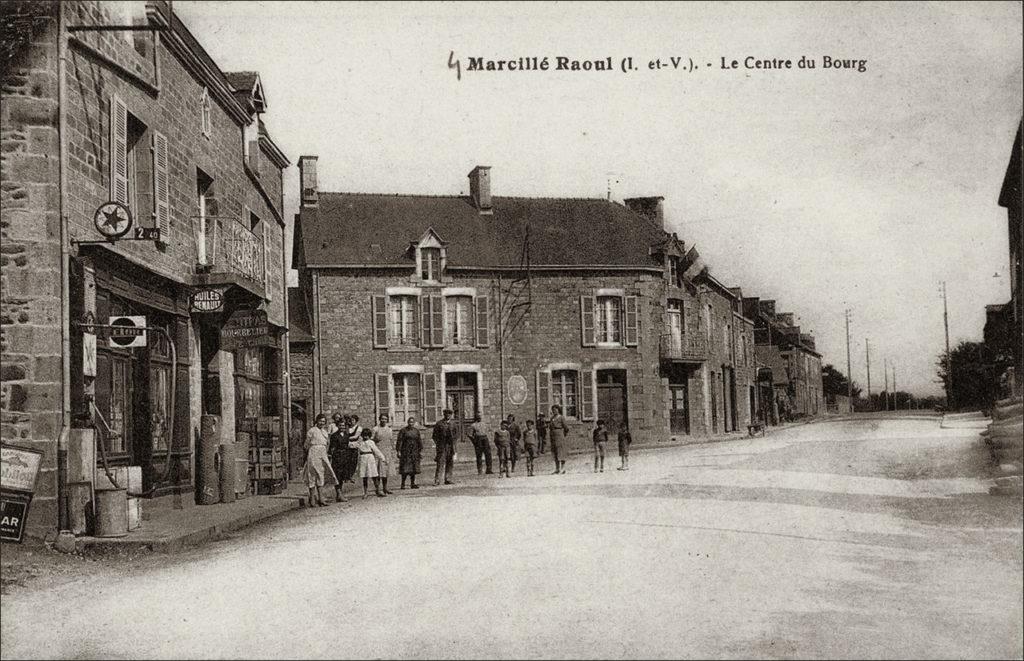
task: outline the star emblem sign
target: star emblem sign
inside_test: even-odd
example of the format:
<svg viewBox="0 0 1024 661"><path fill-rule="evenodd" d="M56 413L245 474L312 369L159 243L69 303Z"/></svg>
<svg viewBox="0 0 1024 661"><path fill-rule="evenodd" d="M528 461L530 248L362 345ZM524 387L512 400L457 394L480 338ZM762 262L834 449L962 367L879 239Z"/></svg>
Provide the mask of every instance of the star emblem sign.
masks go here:
<svg viewBox="0 0 1024 661"><path fill-rule="evenodd" d="M97 210L94 219L94 223L98 231L106 237L113 239L121 237L127 233L132 224L131 215L126 206L116 202L109 202L100 206Z"/></svg>

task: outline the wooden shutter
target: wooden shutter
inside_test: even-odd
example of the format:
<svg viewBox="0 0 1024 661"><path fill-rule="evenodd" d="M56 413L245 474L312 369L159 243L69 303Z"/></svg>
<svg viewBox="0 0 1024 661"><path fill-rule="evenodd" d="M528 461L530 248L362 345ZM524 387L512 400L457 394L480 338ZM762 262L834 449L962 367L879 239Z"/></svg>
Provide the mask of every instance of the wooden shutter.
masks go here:
<svg viewBox="0 0 1024 661"><path fill-rule="evenodd" d="M582 346L595 346L595 297L583 295L580 299L581 330L582 336Z"/></svg>
<svg viewBox="0 0 1024 661"><path fill-rule="evenodd" d="M444 343L443 330L444 330L443 307L442 295L431 295L431 345L435 347L443 347Z"/></svg>
<svg viewBox="0 0 1024 661"><path fill-rule="evenodd" d="M424 425L431 425L436 423L439 418L438 404L439 398L437 390L437 375L430 373L424 373L422 378L423 386L423 421Z"/></svg>
<svg viewBox="0 0 1024 661"><path fill-rule="evenodd" d="M637 346L639 338L638 296L625 296L625 330L624 337L626 346Z"/></svg>
<svg viewBox="0 0 1024 661"><path fill-rule="evenodd" d="M580 420L593 420L595 416L594 405L593 378L593 371L587 370L582 370L579 372L580 378L579 388L580 402Z"/></svg>
<svg viewBox="0 0 1024 661"><path fill-rule="evenodd" d="M153 130L152 135L153 163L153 190L155 227L159 229L161 235L160 239L162 243L169 243L170 237L169 182L169 174L168 139L162 134Z"/></svg>
<svg viewBox="0 0 1024 661"><path fill-rule="evenodd" d="M489 344L489 330L488 326L489 318L489 300L486 295L476 296L475 302L476 324L476 345L479 347L487 347Z"/></svg>
<svg viewBox="0 0 1024 661"><path fill-rule="evenodd" d="M424 295L420 297L421 313L421 323L420 327L421 335L421 347L426 348L432 346L431 339L431 297L428 295Z"/></svg>
<svg viewBox="0 0 1024 661"><path fill-rule="evenodd" d="M126 104L117 95L111 95L110 100L110 134L109 138L110 178L110 199L126 205L129 203L128 184L128 113Z"/></svg>
<svg viewBox="0 0 1024 661"><path fill-rule="evenodd" d="M386 348L388 344L387 329L387 296L372 296L373 338L373 348Z"/></svg>
<svg viewBox="0 0 1024 661"><path fill-rule="evenodd" d="M378 420L380 415L387 415L391 420L390 399L390 374L375 374L376 411Z"/></svg>
<svg viewBox="0 0 1024 661"><path fill-rule="evenodd" d="M271 259L270 258L270 244L269 235L270 227L269 223L261 223L262 227L263 247L263 281L266 299L269 301L271 298L271 290L269 280Z"/></svg>
<svg viewBox="0 0 1024 661"><path fill-rule="evenodd" d="M537 404L537 413L549 414L551 406L551 390L550 385L551 373L548 371L538 371L536 375L536 388L537 394L536 398Z"/></svg>

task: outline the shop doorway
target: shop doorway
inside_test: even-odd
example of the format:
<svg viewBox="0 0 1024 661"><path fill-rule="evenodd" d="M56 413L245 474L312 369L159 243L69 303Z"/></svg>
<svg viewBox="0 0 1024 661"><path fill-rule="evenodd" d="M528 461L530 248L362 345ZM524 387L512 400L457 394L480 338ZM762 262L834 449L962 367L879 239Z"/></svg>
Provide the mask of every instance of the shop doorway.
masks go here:
<svg viewBox="0 0 1024 661"><path fill-rule="evenodd" d="M457 442L466 438L471 424L479 413L477 397L477 374L473 372L454 372L445 374L445 385L446 399L445 408L450 409L453 413L452 421L455 427L455 438Z"/></svg>
<svg viewBox="0 0 1024 661"><path fill-rule="evenodd" d="M628 421L627 394L627 380L626 371L622 369L597 370L597 411L599 418L605 421L609 435L613 438Z"/></svg>

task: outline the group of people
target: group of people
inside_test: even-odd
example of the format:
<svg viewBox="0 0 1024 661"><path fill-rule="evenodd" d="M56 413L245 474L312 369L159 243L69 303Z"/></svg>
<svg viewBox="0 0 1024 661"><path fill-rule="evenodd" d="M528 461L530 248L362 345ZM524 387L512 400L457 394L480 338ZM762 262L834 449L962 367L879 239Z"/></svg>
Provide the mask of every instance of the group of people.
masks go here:
<svg viewBox="0 0 1024 661"><path fill-rule="evenodd" d="M335 489L335 502L346 502L342 492L343 483L359 477L362 481L364 500L368 495L371 480L377 497L385 497L394 493L388 489L388 478L396 471L401 477L401 489L405 489L407 480L411 489L419 489L415 478L421 471L423 444L414 416L396 434L390 426L389 416L382 413L373 429L362 428L357 415L334 414L332 423L328 424L326 415L320 413L305 439L306 460L303 472L309 492L309 507L326 506L321 489L332 484ZM468 435L474 449L478 474L493 474L492 440L497 454L499 477L511 477L521 457L526 459L527 476L535 476L535 459L550 449L554 464L553 474L566 474L566 450L565 439L569 429L560 406L553 405L550 420L542 412L535 420L527 420L522 428L511 413L502 421L490 440L478 415L469 429ZM442 419L433 426L432 437L436 453L434 485L452 484L458 428L452 418L454 412L445 408ZM610 434L604 421L598 420L592 435L594 450L594 472L604 472L605 449ZM628 470L629 447L632 441L628 428L624 425L618 433L618 446L621 463L619 470Z"/></svg>

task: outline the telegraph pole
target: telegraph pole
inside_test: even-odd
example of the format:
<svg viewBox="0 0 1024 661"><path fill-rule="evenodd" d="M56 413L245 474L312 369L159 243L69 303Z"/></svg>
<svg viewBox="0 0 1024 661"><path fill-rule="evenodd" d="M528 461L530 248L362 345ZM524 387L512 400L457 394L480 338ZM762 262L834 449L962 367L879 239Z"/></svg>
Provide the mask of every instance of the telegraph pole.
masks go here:
<svg viewBox="0 0 1024 661"><path fill-rule="evenodd" d="M945 383L947 401L946 403L947 409L952 408L951 394L952 392L952 380L951 361L949 341L948 312L946 289L946 282L941 280L941 290L943 301L943 313L945 333L945 352L946 374L946 385Z"/></svg>
<svg viewBox="0 0 1024 661"><path fill-rule="evenodd" d="M865 341L866 357L866 372L867 388L868 398L869 404L871 401L871 389L870 366L870 348L869 341L866 337Z"/></svg>
<svg viewBox="0 0 1024 661"><path fill-rule="evenodd" d="M883 372L885 379L884 402L884 410L887 411L889 410L888 371L887 358L883 358Z"/></svg>
<svg viewBox="0 0 1024 661"><path fill-rule="evenodd" d="M896 371L896 366L894 362L893 369L893 410L898 412L898 405Z"/></svg>
<svg viewBox="0 0 1024 661"><path fill-rule="evenodd" d="M845 311L846 333L847 365L848 397L851 409L853 405L852 388L851 358L850 349L850 335L849 331L850 321L850 311L848 307Z"/></svg>

